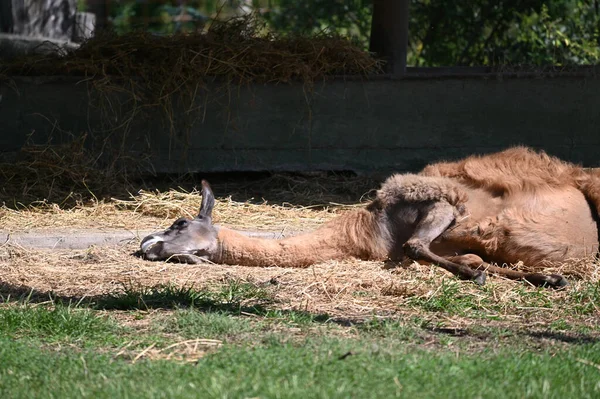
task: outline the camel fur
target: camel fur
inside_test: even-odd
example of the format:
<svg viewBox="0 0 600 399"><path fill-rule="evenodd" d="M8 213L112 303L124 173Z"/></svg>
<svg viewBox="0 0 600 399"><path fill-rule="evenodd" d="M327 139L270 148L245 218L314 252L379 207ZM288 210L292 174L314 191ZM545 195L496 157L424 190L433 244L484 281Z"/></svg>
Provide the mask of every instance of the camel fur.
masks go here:
<svg viewBox="0 0 600 399"><path fill-rule="evenodd" d="M188 262L208 261L218 263L258 266L306 267L327 260L340 260L352 257L368 260L401 261L406 258L436 264L461 278L484 284L486 270L514 279L524 279L534 284L561 287L567 283L562 276L523 272L501 267L522 262L530 267L539 268L570 260L595 257L598 250L598 214L600 210L600 175L542 152L537 152L525 147L515 147L497 153L469 157L455 162L441 162L430 165L417 174L394 174L383 183L372 202L363 208L347 212L312 232L279 240L251 238L229 229L213 227L211 220L214 197L209 185L203 181L203 202L198 217L191 220L179 219L168 230L145 237L141 245L143 255L150 260L177 259Z"/></svg>

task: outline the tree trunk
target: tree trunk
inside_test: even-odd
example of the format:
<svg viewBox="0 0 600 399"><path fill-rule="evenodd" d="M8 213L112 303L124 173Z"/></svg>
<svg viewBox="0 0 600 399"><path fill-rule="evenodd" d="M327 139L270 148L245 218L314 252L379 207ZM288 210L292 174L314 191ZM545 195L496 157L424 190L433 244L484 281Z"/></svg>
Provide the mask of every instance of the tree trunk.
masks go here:
<svg viewBox="0 0 600 399"><path fill-rule="evenodd" d="M408 41L408 20L409 0L374 0L370 42L370 51L375 53L387 61L386 69L388 73L399 76L404 74L406 69L406 61Z"/></svg>
<svg viewBox="0 0 600 399"><path fill-rule="evenodd" d="M12 9L12 1L0 1L0 32L8 33L12 33L13 26Z"/></svg>

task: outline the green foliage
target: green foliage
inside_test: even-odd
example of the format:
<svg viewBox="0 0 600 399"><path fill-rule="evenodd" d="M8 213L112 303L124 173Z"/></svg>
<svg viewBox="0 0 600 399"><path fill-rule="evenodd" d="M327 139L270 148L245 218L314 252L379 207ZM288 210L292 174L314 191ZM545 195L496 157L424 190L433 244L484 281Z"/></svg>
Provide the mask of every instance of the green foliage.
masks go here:
<svg viewBox="0 0 600 399"><path fill-rule="evenodd" d="M411 2L410 12L408 65L418 66L487 65L570 65L593 64L600 62L600 0L510 0L499 2L488 0L451 0L440 2L428 0L416 0ZM285 34L314 34L325 31L348 37L368 50L373 0L256 0L252 1L232 0L187 1L183 7L176 1L162 1L120 0L113 10L113 24L119 32L142 27L158 33L167 33L201 28L213 18L221 19L256 9L272 30ZM183 13L188 17L185 21L176 21Z"/></svg>
<svg viewBox="0 0 600 399"><path fill-rule="evenodd" d="M511 51L504 55L504 63L518 63L520 59L529 59L531 64L541 65L548 64L562 65L583 64L596 64L600 59L600 45L599 26L600 20L597 14L590 13L582 7L583 2L575 2L578 4L563 15L551 15L548 6L544 4L539 11L528 14L520 14L519 30L514 32L515 42Z"/></svg>
<svg viewBox="0 0 600 399"><path fill-rule="evenodd" d="M142 29L159 34L164 34L201 29L208 20L208 17L198 8L200 1L188 1L180 5L178 1L119 0L110 9L112 20L112 25L116 31L122 33L131 30Z"/></svg>
<svg viewBox="0 0 600 399"><path fill-rule="evenodd" d="M494 65L517 64L540 65L562 65L596 63L600 60L600 38L598 34L600 19L597 0L580 1L566 0L541 1L533 0L496 2L479 0L434 2L426 0L412 2L410 18L410 43L409 64L428 66L459 65Z"/></svg>
<svg viewBox="0 0 600 399"><path fill-rule="evenodd" d="M367 0L278 0L278 7L273 7L262 15L274 30L291 34L315 34L323 31L343 35L357 42L367 49L370 31L372 7L371 1Z"/></svg>

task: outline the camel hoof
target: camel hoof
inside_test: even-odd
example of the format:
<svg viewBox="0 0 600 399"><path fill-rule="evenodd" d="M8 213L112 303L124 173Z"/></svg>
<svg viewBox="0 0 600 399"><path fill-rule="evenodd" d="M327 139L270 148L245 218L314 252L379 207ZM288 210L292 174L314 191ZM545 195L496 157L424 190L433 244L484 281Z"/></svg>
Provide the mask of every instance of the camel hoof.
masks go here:
<svg viewBox="0 0 600 399"><path fill-rule="evenodd" d="M463 280L467 280L473 282L478 285L482 286L485 285L487 274L483 271L474 271L473 275L460 274L456 276Z"/></svg>
<svg viewBox="0 0 600 399"><path fill-rule="evenodd" d="M525 279L534 285L542 287L552 288L559 289L563 288L568 285L567 280L561 275L555 274L549 275L545 275L537 273L533 273L525 277Z"/></svg>
<svg viewBox="0 0 600 399"><path fill-rule="evenodd" d="M546 281L548 285L550 288L559 289L566 287L568 285L568 281L561 275L557 274L552 274L546 277Z"/></svg>
<svg viewBox="0 0 600 399"><path fill-rule="evenodd" d="M479 273L474 276L471 280L476 283L476 284L481 286L485 285L486 279L487 276L485 272L481 271Z"/></svg>

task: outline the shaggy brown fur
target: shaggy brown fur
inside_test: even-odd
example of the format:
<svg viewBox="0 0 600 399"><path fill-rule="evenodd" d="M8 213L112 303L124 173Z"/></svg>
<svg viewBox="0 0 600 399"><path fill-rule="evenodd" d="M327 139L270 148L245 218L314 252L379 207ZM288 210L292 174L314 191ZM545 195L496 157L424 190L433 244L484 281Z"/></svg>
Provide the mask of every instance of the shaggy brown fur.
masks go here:
<svg viewBox="0 0 600 399"><path fill-rule="evenodd" d="M435 263L460 277L483 284L486 275L476 268L482 267L510 278L522 278L539 285L563 286L565 282L561 275L546 276L494 267L488 263L513 264L521 261L534 268L573 259L594 256L598 250L598 233L597 216L600 209L600 174L588 171L554 157L522 147L515 147L498 153L471 157L455 162L441 162L428 166L418 174L396 174L387 179L378 191L375 199L367 208L353 211L343 215L311 233L281 240L252 239L225 228L215 232L209 221L215 198L207 183L203 183L203 206L198 217L182 227L180 220L164 233L151 235L142 241L142 250L149 259L164 259L177 253L198 256L219 263L265 266L305 267L321 261L352 257L375 260L410 258Z"/></svg>
<svg viewBox="0 0 600 399"><path fill-rule="evenodd" d="M538 152L523 146L517 146L501 152L485 155L475 155L456 162L441 162L425 167L419 174L423 176L441 176L456 179L465 184L490 191L496 195L519 194L525 192L570 186L578 189L590 200L600 215L600 172L595 171L589 172L578 166L561 160L542 151Z"/></svg>
<svg viewBox="0 0 600 399"><path fill-rule="evenodd" d="M558 263L577 258L587 258L595 255L598 249L597 215L600 210L600 179L596 172L590 172L552 156L523 147L516 147L498 153L481 156L472 156L458 162L443 162L427 166L420 174L424 176L447 177L461 185L467 194L476 196L467 202L467 207L473 217L442 235L442 241L452 242L452 246L469 248L490 261L500 263L515 263L521 261L534 267Z"/></svg>
<svg viewBox="0 0 600 399"><path fill-rule="evenodd" d="M428 177L411 174L397 174L388 178L383 184L377 194L377 199L387 208L394 206L400 202L415 203L426 201L435 201L442 200L447 202L452 205L456 206L467 201L467 196L465 192L460 190L454 182L446 178L432 177Z"/></svg>

